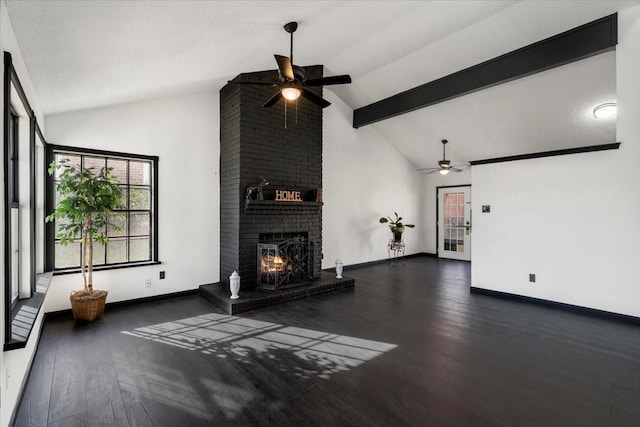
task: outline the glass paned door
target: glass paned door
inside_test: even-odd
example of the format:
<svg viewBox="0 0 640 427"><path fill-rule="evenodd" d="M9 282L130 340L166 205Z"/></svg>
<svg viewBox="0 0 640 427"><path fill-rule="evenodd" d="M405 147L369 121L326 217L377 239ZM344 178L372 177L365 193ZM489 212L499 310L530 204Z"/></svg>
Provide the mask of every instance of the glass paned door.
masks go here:
<svg viewBox="0 0 640 427"><path fill-rule="evenodd" d="M471 222L470 207L470 187L456 187L454 188L442 188L438 189L438 203L439 207L438 218L438 257L465 260L470 261Z"/></svg>

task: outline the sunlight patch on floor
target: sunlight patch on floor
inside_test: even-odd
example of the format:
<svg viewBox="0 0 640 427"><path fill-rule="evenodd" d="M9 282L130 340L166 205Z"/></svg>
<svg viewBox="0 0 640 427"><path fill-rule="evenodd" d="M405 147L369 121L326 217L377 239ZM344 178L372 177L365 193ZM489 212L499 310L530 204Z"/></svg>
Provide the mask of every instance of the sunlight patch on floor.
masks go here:
<svg viewBox="0 0 640 427"><path fill-rule="evenodd" d="M139 328L130 331L121 331L124 334L223 358L231 357L240 361L248 361L250 354L262 358L281 360L287 358L286 364L279 364L280 369L286 369L301 377L315 376L328 379L331 374L352 369L397 347L392 344L266 322L234 316L212 313Z"/></svg>

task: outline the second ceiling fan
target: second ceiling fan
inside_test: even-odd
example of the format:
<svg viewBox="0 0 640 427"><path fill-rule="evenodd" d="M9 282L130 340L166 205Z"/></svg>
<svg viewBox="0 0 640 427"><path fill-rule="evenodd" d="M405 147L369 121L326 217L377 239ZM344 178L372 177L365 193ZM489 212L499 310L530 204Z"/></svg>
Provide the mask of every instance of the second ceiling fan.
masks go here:
<svg viewBox="0 0 640 427"><path fill-rule="evenodd" d="M303 67L298 66L293 63L293 34L296 30L298 26L297 22L290 22L284 25L284 30L290 34L290 57L279 55L274 55L278 66L279 80L271 82L257 81L235 81L235 83L246 84L269 85L279 87L279 90L262 105L264 107L271 107L283 98L291 101L296 100L301 96L307 99L322 108L328 107L331 103L308 89L308 87L314 87L339 84L346 84L351 83L351 77L348 75L342 75L310 79L306 79L306 73Z"/></svg>
<svg viewBox="0 0 640 427"><path fill-rule="evenodd" d="M463 171L456 166L464 166L460 165L452 166L450 160L446 160L446 145L448 142L448 140L444 139L441 141L443 145L443 159L438 162L438 167L426 168L422 168L417 170L425 174L429 174L431 173L438 172L443 175L447 175L451 171L459 172Z"/></svg>

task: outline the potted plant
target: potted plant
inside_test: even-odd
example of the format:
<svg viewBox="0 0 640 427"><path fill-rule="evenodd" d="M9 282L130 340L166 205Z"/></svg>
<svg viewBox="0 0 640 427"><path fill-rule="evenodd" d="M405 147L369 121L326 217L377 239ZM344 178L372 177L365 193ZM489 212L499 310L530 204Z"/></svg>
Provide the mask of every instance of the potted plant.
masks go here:
<svg viewBox="0 0 640 427"><path fill-rule="evenodd" d="M396 212L394 212L395 216L395 220L390 217L381 217L379 220L380 223L388 223L392 233L393 233L393 241L402 241L402 234L407 226L409 228L413 228L416 226L412 224L404 224L401 222L403 218L399 216Z"/></svg>
<svg viewBox="0 0 640 427"><path fill-rule="evenodd" d="M104 245L107 241L107 228L117 231L122 231L116 225L109 223L109 216L122 202L122 192L115 179L110 175L111 168L102 168L99 173L94 173L93 168L80 169L64 160L50 163L48 171L49 175L58 174L56 189L60 199L53 213L46 217L46 222L57 221L57 237L62 245L66 245L79 239L81 246L81 270L84 284L83 289L71 292L70 298L74 319L91 321L100 317L103 313L108 291L93 289L93 244L95 240Z"/></svg>

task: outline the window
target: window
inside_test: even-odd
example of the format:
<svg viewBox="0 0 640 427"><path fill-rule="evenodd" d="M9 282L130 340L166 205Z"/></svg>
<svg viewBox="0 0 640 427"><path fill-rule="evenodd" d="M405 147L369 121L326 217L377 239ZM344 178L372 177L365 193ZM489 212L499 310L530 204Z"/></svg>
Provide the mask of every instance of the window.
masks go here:
<svg viewBox="0 0 640 427"><path fill-rule="evenodd" d="M4 350L9 350L25 346L40 309L48 284L49 277L44 270L44 237L43 228L38 224L44 222L43 210L44 200L43 186L44 174L44 148L46 143L12 63L11 53L4 51L4 93L2 110L5 129L3 140L3 154L4 176L3 193L4 235L1 243L4 248L4 315L2 321L4 332Z"/></svg>
<svg viewBox="0 0 640 427"><path fill-rule="evenodd" d="M47 162L64 160L78 168L84 169L91 168L97 173L104 167L111 168L111 173L118 181L123 193L123 203L110 217L110 222L121 230L110 227L106 230L110 240L104 245L94 242L94 263L95 269L119 267L157 262L157 210L155 209L157 185L157 157L89 150L57 146L50 146ZM56 237L59 224L54 224L47 235L49 252L47 256L47 261L55 271L75 271L80 268L81 252L79 241L63 246ZM52 202L46 211L51 213L57 204L58 198L55 189L58 176L48 177L48 190L54 195L48 199Z"/></svg>

